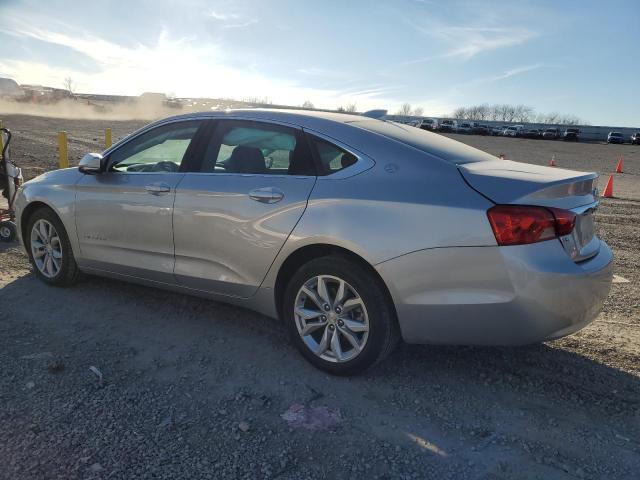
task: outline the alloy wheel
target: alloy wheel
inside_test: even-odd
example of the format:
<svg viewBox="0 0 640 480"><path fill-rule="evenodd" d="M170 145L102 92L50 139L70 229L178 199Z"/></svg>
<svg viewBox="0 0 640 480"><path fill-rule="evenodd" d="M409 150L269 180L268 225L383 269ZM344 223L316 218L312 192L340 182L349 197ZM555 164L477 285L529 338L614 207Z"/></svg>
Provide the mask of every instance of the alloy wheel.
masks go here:
<svg viewBox="0 0 640 480"><path fill-rule="evenodd" d="M364 348L369 336L369 317L363 300L353 286L342 279L334 276L324 275L318 275L306 281L297 293L294 309L294 317L298 332L307 347L317 356L327 361L336 363L349 361L358 356Z"/></svg>
<svg viewBox="0 0 640 480"><path fill-rule="evenodd" d="M55 228L48 220L40 219L33 224L30 241L31 251L35 265L41 274L48 278L54 278L59 273L62 266L62 261L63 255L61 241Z"/></svg>

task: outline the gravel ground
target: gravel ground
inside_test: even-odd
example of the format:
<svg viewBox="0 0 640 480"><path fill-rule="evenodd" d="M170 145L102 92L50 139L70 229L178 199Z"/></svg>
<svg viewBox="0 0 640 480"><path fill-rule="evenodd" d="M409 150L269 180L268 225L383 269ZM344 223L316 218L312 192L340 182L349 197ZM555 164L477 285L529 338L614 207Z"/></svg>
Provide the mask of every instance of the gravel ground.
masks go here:
<svg viewBox="0 0 640 480"><path fill-rule="evenodd" d="M252 478L391 478L514 479L637 478L640 470L640 166L640 147L557 142L453 135L458 139L517 160L545 163L555 153L558 165L610 174L618 155L624 154L626 174L616 176L616 199L604 199L597 215L597 230L615 250L617 274L631 282L615 284L597 322L569 338L525 348L494 348L402 346L388 360L363 376L349 379L329 377L308 365L288 342L283 325L252 312L214 302L88 276L72 289L50 288L33 277L23 252L15 245L0 246L0 479ZM3 119L16 135L13 156L31 175L55 166L55 131L69 131L71 157L77 159L85 150L97 150L107 122L117 138L142 124L138 122L73 121L14 116ZM327 408L339 422L328 429L306 429L288 424L281 416L293 405Z"/></svg>

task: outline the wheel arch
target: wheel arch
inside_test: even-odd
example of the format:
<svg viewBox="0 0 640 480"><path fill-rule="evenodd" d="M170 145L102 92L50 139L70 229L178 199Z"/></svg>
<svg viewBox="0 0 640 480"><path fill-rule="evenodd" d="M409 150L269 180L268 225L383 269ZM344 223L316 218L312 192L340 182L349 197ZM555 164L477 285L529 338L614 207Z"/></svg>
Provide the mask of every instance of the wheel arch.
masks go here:
<svg viewBox="0 0 640 480"><path fill-rule="evenodd" d="M306 263L317 258L333 255L341 256L357 263L372 275L382 286L388 301L392 307L393 312L397 322L397 314L392 296L386 283L376 269L366 260L361 256L354 252L346 248L335 245L324 243L316 243L303 246L290 253L288 257L281 264L277 274L274 286L274 298L276 310L279 318L283 318L283 308L284 294L288 283L297 270Z"/></svg>
<svg viewBox="0 0 640 480"><path fill-rule="evenodd" d="M34 212L41 208L47 208L51 210L60 218L60 215L48 204L41 201L37 200L29 203L22 211L20 217L20 232L23 244L25 243L26 239L28 224L30 218Z"/></svg>
<svg viewBox="0 0 640 480"><path fill-rule="evenodd" d="M27 232L29 220L33 213L42 208L48 209L55 215L65 228L67 235L69 235L69 229L65 223L62 216L58 210L48 203L38 199L30 202L20 213L20 224L19 226L22 243L26 248L28 248L26 244ZM73 248L73 242L70 237L70 241Z"/></svg>

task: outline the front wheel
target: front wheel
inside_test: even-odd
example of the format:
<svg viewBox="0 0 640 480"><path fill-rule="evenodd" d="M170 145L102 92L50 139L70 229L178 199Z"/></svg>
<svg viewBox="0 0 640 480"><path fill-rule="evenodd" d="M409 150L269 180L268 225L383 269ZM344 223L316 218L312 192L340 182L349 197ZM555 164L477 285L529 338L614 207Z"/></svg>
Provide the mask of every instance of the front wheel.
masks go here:
<svg viewBox="0 0 640 480"><path fill-rule="evenodd" d="M285 292L283 311L293 341L306 359L318 368L335 375L350 375L359 373L385 358L398 343L399 333L394 307L380 279L356 262L340 256L328 256L312 260L299 269L290 281Z"/></svg>
<svg viewBox="0 0 640 480"><path fill-rule="evenodd" d="M27 233L24 240L30 261L37 276L42 280L51 285L60 286L70 285L77 279L79 272L66 231L62 223L55 213L48 208L41 208L33 213L28 220Z"/></svg>

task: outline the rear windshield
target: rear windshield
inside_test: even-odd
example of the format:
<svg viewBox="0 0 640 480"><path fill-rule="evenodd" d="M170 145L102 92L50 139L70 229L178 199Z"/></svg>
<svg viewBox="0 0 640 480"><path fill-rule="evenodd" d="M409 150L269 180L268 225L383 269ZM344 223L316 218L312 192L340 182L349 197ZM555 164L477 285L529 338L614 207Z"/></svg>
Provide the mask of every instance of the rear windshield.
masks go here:
<svg viewBox="0 0 640 480"><path fill-rule="evenodd" d="M348 122L352 125L397 141L455 164L462 164L486 161L493 161L497 159L492 155L441 135L392 122L376 120L361 120L363 121Z"/></svg>
<svg viewBox="0 0 640 480"><path fill-rule="evenodd" d="M622 134L618 132L612 132L611 131L610 136L614 136L619 137L617 136L622 136Z"/></svg>

